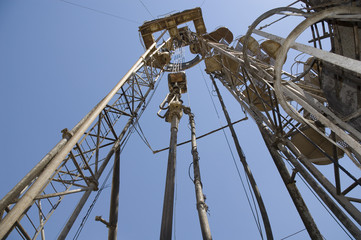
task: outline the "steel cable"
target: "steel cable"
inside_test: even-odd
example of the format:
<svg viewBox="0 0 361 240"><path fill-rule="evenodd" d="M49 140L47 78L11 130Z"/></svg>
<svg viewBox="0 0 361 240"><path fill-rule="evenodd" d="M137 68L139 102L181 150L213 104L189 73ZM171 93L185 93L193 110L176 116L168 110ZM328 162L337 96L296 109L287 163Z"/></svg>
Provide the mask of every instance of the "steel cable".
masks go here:
<svg viewBox="0 0 361 240"><path fill-rule="evenodd" d="M232 150L228 139L224 129L222 129L227 144L235 166L245 194L251 211L257 227L261 237L263 240L263 236L260 223L258 220L259 220L258 212L257 214L257 218L256 215L256 214L253 208L257 209L256 208L256 206L254 206L252 207L251 201L249 197L244 183L239 169L237 164ZM201 72L200 66L199 66L203 79L207 89L213 105L214 109L219 120L220 122L220 116L217 110L208 85L206 82L205 78L202 71Z"/></svg>

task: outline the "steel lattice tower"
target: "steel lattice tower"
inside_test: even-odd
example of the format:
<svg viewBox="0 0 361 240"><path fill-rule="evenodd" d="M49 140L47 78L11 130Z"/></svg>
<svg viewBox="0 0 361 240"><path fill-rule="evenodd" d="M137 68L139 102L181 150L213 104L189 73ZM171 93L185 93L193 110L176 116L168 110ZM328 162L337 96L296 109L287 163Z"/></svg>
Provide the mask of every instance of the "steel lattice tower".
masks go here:
<svg viewBox="0 0 361 240"><path fill-rule="evenodd" d="M337 1L303 1L307 6L302 9L287 7L272 9L256 19L244 36L233 41L233 34L226 28L222 27L208 34L199 7L144 23L139 29L144 41L146 51L109 93L71 130L63 129L63 139L0 201L0 238L6 238L15 228L24 239L34 239L43 234L45 225L64 198L70 195L78 195L80 199L58 238L64 240L91 193L99 189L99 179L113 156L119 161L119 149L124 147L132 131L133 126L141 117L161 75L177 68L186 70L204 61L207 73L216 87L221 84L238 101L240 105L255 121L280 175L311 239L322 239L321 234L297 187L295 180L296 174L300 175L355 239L361 239L361 224L360 199L357 195L361 182L359 175L354 175L342 162L347 161L352 163L354 168L361 169L361 152L360 111L361 107L360 20L360 1L341 3ZM289 16L302 19L300 24L296 25L286 39L267 31L267 26L275 24ZM195 56L192 60L181 64L173 62L175 49L188 47ZM306 59L294 61L303 70L293 74L281 69L293 55L302 56ZM323 174L320 165L333 165L335 174L331 180ZM310 46L297 41L298 37L307 31L311 32ZM38 223L30 229L23 228L24 215ZM116 229L116 215L113 220L97 219L107 224L110 229ZM264 226L268 239L272 239L272 233L265 217L263 217ZM186 91L180 81L170 79L168 88L175 82L179 91ZM195 31L181 25L187 22L193 22ZM322 44L327 41L331 47L330 51L322 50ZM117 204L115 191L112 205L114 209ZM169 36L168 40L161 43L163 35ZM286 163L292 166L292 173L286 168ZM240 149L242 164L247 166ZM282 16L276 22L271 19L276 16ZM171 95L167 102L173 102ZM228 127L233 126L229 120ZM267 215L264 208L263 216Z"/></svg>

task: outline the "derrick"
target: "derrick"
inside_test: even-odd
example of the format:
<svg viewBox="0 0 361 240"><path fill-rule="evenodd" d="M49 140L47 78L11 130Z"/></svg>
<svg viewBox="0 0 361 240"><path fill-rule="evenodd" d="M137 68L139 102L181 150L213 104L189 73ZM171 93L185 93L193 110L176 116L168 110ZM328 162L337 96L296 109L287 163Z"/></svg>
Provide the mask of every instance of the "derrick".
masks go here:
<svg viewBox="0 0 361 240"><path fill-rule="evenodd" d="M68 194L76 194L82 196L67 223L58 238L65 239L69 231L91 193L98 190L98 180L117 149L124 146L132 128L132 124L138 120L144 110L145 102L150 95L163 70L146 65L144 61L153 59L155 55L165 43L158 45L156 41L139 59L102 101L101 101L71 130L64 129L62 139L0 202L0 210L2 218L0 224L0 239L5 238L13 229L14 223L19 228L23 229L19 221L25 214L31 219L39 216L28 216L29 208L35 209L35 212L46 213L39 225L30 230L34 239L42 232L45 224L61 202ZM40 204L35 204L36 201L50 201L46 208ZM24 231L23 235L30 235Z"/></svg>
<svg viewBox="0 0 361 240"><path fill-rule="evenodd" d="M25 239L34 239L45 234L44 226L67 195L79 195L80 199L57 239L65 239L91 193L99 190L99 179L115 153L115 162L109 221L96 217L109 228L109 239L116 239L117 209L119 193L119 157L134 127L139 120L162 74L168 72L168 92L157 115L170 123L170 142L160 235L160 239L172 239L172 231L177 144L177 135L182 114L188 114L191 129L192 158L197 209L203 239L212 239L201 178L193 112L183 104L181 97L188 89L186 71L204 60L205 71L210 77L218 96L241 163L244 168L262 215L263 227L259 226L269 239L273 238L273 233L264 202L238 140L237 134L215 80L222 84L240 105L241 109L254 119L287 190L311 239L320 239L322 235L296 184L296 178L301 176L339 221L351 236L357 239L361 238L361 225L360 198L355 192L360 189L361 179L344 162L351 163L356 170L361 170L360 95L360 32L360 16L361 10L359 1L354 1L351 6L334 1L305 1L307 8L281 7L265 12L252 23L245 35L234 40L232 32L223 26L207 34L200 7L161 18L146 22L139 28L145 47L145 52L134 65L107 95L71 130L64 129L61 141L0 201L0 239L5 238L16 228ZM302 22L290 29L288 37L284 38L267 31L267 27L275 24L287 17L301 17ZM24 215L29 219L40 218L37 224L26 230L23 225ZM332 179L325 176L320 165L333 166L334 171ZM311 38L305 45L296 39L306 31L311 31ZM183 61L182 51L186 46L195 57L188 61ZM291 67L297 65L297 72L285 70L291 61ZM330 51L324 49L325 41L329 41ZM278 15L283 16L276 21L269 20ZM161 38L166 35L170 38L161 43ZM184 24L192 22L194 30Z"/></svg>

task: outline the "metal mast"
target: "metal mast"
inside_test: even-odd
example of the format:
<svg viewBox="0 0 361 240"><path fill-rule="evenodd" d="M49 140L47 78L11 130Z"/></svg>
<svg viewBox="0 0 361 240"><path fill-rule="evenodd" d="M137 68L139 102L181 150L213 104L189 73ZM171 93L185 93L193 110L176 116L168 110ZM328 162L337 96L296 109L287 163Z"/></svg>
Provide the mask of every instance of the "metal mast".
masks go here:
<svg viewBox="0 0 361 240"><path fill-rule="evenodd" d="M113 154L118 147L123 147L129 134L129 130L141 115L146 100L150 95L162 71L154 66L159 64L155 56L166 43L157 46L157 42L154 42L149 49L145 52L128 72L104 98L71 130L64 129L62 140L25 176L0 202L0 211L2 218L0 224L0 239L5 238L15 227L21 230L21 234L26 237L31 235L35 239L43 230L45 224L61 202L68 194L78 194L83 195L58 239L65 239L70 229L89 196L91 192L98 190L98 181ZM32 217L35 208L40 214L47 213L44 217L45 221L41 221L39 225L27 230L22 227L20 220L25 214L30 220ZM51 205L40 205L38 201L48 201Z"/></svg>
<svg viewBox="0 0 361 240"><path fill-rule="evenodd" d="M176 41L181 47L189 46L190 52L196 55L192 60L181 64L181 69L186 70L204 60L207 72L221 83L255 121L274 162L301 218L311 238L318 239L321 235L294 180L301 176L349 233L356 239L361 239L361 224L360 197L355 192L361 188L361 177L350 170L350 163L357 170L361 170L361 96L360 92L361 58L361 14L360 1L342 2L338 1L304 0L306 7L302 9L287 7L273 9L263 14L254 21L245 35L233 42L233 34L226 28L222 27L210 33L206 32L200 8L196 8L144 23L139 29L147 50L108 94L71 130L64 129L62 139L0 202L0 239L6 238L15 228L24 239L36 239L39 235L46 236L44 227L66 195L79 195L80 199L57 239L65 239L91 193L98 190L98 181L115 152L119 163L119 153L124 147L134 124L138 121L147 104L157 81L164 71L172 71L177 63L170 62ZM169 75L170 94L166 97L169 109L165 117L171 124L171 135L161 233L161 239L171 239L174 192L174 178L178 125L183 108L179 95L186 90L182 76ZM288 17L302 18L300 23L292 27L286 39L266 31L268 27L278 23ZM203 204L200 178L196 152L194 122L191 117L195 183L198 204ZM212 239L204 210L201 206L198 210L204 239ZM108 224L111 228L109 237L115 240L117 215L115 210ZM326 178L320 165L332 165L334 170L334 176ZM114 195L111 209L117 208L117 174L114 178ZM265 216L264 221L268 239L272 238L270 224ZM311 35L308 40L313 46L300 43L307 30ZM297 66L303 70L290 72L283 69L286 65ZM186 26L177 27L190 21L194 23L195 33ZM160 45L159 41L166 31L171 38ZM226 113L227 121L233 136L237 139L235 131ZM331 45L330 51L323 50L325 40ZM265 213L263 202L258 199L260 210ZM152 34L164 31L156 41ZM242 160L241 148L236 144ZM272 20L280 14L281 19ZM31 224L22 224L30 219Z"/></svg>

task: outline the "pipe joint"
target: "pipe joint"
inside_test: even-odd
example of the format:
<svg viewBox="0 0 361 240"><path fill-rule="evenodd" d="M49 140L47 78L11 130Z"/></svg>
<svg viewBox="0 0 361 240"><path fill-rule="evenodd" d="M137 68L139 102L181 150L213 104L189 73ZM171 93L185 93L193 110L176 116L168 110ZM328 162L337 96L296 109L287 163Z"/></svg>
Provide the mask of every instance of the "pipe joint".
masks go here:
<svg viewBox="0 0 361 240"><path fill-rule="evenodd" d="M203 201L199 201L197 204L197 209L200 210L205 210L203 211L208 212L208 208L209 209L207 204Z"/></svg>
<svg viewBox="0 0 361 240"><path fill-rule="evenodd" d="M73 135L72 131L70 131L66 128L65 127L62 131L61 129L62 137L63 138L69 140Z"/></svg>
<svg viewBox="0 0 361 240"><path fill-rule="evenodd" d="M169 103L169 108L166 114L165 119L167 122L171 122L174 114L175 115L176 115L178 119L182 119L181 118L183 115L183 108L182 101L176 100Z"/></svg>

